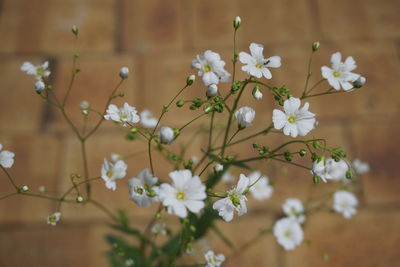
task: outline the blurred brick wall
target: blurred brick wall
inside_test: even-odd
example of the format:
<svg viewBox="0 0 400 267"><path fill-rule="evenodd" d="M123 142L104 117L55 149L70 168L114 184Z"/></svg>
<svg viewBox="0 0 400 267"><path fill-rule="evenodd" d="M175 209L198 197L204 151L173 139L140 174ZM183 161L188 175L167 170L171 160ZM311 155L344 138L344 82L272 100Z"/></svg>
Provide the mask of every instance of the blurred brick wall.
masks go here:
<svg viewBox="0 0 400 267"><path fill-rule="evenodd" d="M319 40L322 45L315 58L312 81L319 80L319 66L328 63L332 52L341 51L344 56L352 55L358 63L357 72L367 76L367 85L356 93L340 94L311 100L311 110L317 114L320 124L314 135L325 136L332 144L344 147L352 158L358 157L370 163L372 171L361 179L362 193L360 212L351 221L327 212L312 217L305 228L305 239L313 241L311 248L304 243L293 252L285 254L270 235L249 250L247 255L229 259L229 266L396 266L400 261L398 250L400 243L399 151L400 79L399 43L400 33L400 2L396 0L295 0L291 1L187 0L0 0L0 143L16 154L16 162L11 172L20 184L29 184L33 192L40 185L45 185L50 192L61 193L69 186L69 173L82 171L79 144L58 113L44 103L35 93L32 87L33 79L20 72L18 67L26 60L38 63L46 59L50 60L52 83L58 93L62 94L69 80L72 54L77 46L80 53L79 66L82 70L78 77L67 108L75 123L80 123L79 102L84 99L99 109L103 107L106 97L118 80L118 71L121 66L129 66L132 74L123 87L127 101L139 109L149 108L156 112L194 71L189 68L191 58L207 49L217 51L228 63L232 48L232 19L239 14L243 22L238 35L240 51L246 49L251 41L265 44L265 55L281 55L283 67L273 71L273 85L285 84L299 95L303 87L311 41ZM45 217L56 209L54 202L17 196L0 202L0 266L108 266L103 254L107 248L104 239L108 221L101 212L89 206L81 207L67 204L63 206L63 222L55 228L45 225ZM221 224L222 229L237 242L244 242L274 220L267 211L278 210L283 198L290 196L304 199L310 188L309 174L289 168L287 174L266 172L278 182L274 198L261 204L251 201L249 214L230 224ZM88 142L90 171L94 176L99 173L102 158L113 152L128 154L145 149L143 145L122 140L123 132L110 123L104 123L102 129ZM94 184L94 195L109 207L128 209L137 225L147 222L154 210L138 209L127 199L127 186L121 181L117 192L107 191L102 182ZM269 120L274 103L266 97L258 104L248 96L251 105L257 106L257 120ZM134 175L147 164L147 158L138 156L129 160L129 176ZM182 114L174 109L164 121L176 126L189 119L189 113ZM202 96L204 90L198 82L184 97ZM80 27L80 37L76 45L69 29L74 23ZM1 174L0 196L13 190ZM216 250L231 254L224 245L215 240ZM330 261L322 261L321 252L330 253ZM199 138L193 146L202 146L205 142ZM193 153L200 157L199 150L192 149ZM249 231L237 231L239 226Z"/></svg>

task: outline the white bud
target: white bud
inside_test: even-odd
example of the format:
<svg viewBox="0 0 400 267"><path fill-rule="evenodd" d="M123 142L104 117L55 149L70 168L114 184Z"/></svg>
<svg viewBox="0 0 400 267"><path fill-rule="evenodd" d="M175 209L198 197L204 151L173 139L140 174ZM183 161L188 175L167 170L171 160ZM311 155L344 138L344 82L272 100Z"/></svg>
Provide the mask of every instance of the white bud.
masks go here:
<svg viewBox="0 0 400 267"><path fill-rule="evenodd" d="M207 89L206 95L208 96L206 97L212 97L216 95L217 95L218 91L218 88L216 84L211 84Z"/></svg>
<svg viewBox="0 0 400 267"><path fill-rule="evenodd" d="M240 127L247 127L251 126L255 116L255 110L251 108L246 106L241 108L235 112L235 117Z"/></svg>
<svg viewBox="0 0 400 267"><path fill-rule="evenodd" d="M354 87L356 88L360 88L365 85L366 81L366 78L362 76L360 76L353 84Z"/></svg>
<svg viewBox="0 0 400 267"><path fill-rule="evenodd" d="M37 81L35 84L35 90L37 93L41 93L45 88L45 83L42 81Z"/></svg>
<svg viewBox="0 0 400 267"><path fill-rule="evenodd" d="M84 200L85 199L81 196L78 196L76 199L76 200L78 203L82 203Z"/></svg>
<svg viewBox="0 0 400 267"><path fill-rule="evenodd" d="M29 186L27 185L25 185L21 187L21 191L26 192L29 190Z"/></svg>
<svg viewBox="0 0 400 267"><path fill-rule="evenodd" d="M195 80L196 76L192 74L193 75L190 75L187 79L187 85L192 85Z"/></svg>
<svg viewBox="0 0 400 267"><path fill-rule="evenodd" d="M81 101L80 104L80 108L84 110L85 109L89 109L90 108L90 104L86 101Z"/></svg>
<svg viewBox="0 0 400 267"><path fill-rule="evenodd" d="M214 167L214 171L217 172L223 171L223 165L219 164L216 164Z"/></svg>
<svg viewBox="0 0 400 267"><path fill-rule="evenodd" d="M46 190L45 186L41 185L43 186L39 186L38 189L39 192L42 193L46 192Z"/></svg>
<svg viewBox="0 0 400 267"><path fill-rule="evenodd" d="M255 99L259 100L262 99L263 95L260 89L258 88L260 87L255 87L252 92L252 96L253 95Z"/></svg>
<svg viewBox="0 0 400 267"><path fill-rule="evenodd" d="M129 73L129 69L127 67L123 67L120 69L120 73L119 74L122 79L126 79L127 78Z"/></svg>
<svg viewBox="0 0 400 267"><path fill-rule="evenodd" d="M171 144L173 142L174 138L174 131L171 127L165 126L160 128L160 142L163 144Z"/></svg>
<svg viewBox="0 0 400 267"><path fill-rule="evenodd" d="M241 24L241 18L238 16L236 16L234 20L234 27L235 29L239 28L239 27Z"/></svg>

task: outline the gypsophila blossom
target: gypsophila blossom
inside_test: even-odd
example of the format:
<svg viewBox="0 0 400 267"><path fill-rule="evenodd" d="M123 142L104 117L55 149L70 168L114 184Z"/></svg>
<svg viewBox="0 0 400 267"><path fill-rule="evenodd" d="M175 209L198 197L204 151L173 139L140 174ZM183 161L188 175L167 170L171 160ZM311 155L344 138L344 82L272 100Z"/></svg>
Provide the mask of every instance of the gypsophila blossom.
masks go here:
<svg viewBox="0 0 400 267"><path fill-rule="evenodd" d="M34 86L35 90L38 93L42 93L40 92L44 91L45 87L45 83L42 81L40 80L36 82Z"/></svg>
<svg viewBox="0 0 400 267"><path fill-rule="evenodd" d="M331 180L347 182L346 176L346 172L349 170L347 163L343 160L341 160L337 162L332 158L325 159L323 156L320 160L318 160L314 161L312 171L313 174L318 176L323 180L321 181L327 182L327 180Z"/></svg>
<svg viewBox="0 0 400 267"><path fill-rule="evenodd" d="M234 20L234 25L235 29L239 28L239 27L241 24L241 18L238 16L236 16Z"/></svg>
<svg viewBox="0 0 400 267"><path fill-rule="evenodd" d="M122 67L120 70L119 74L122 79L126 79L128 77L129 73L129 69L126 67Z"/></svg>
<svg viewBox="0 0 400 267"><path fill-rule="evenodd" d="M262 44L250 43L250 49L251 55L245 52L239 52L239 59L242 63L247 65L242 66L242 70L250 75L260 78L263 76L267 79L272 79L272 74L268 68L277 68L281 66L281 58L278 56L273 56L266 59L264 58L263 51L264 48Z"/></svg>
<svg viewBox="0 0 400 267"><path fill-rule="evenodd" d="M333 204L333 209L337 212L343 214L343 216L347 219L351 218L357 211L356 208L358 205L358 201L354 194L350 192L344 190L340 190L336 192L335 192L333 196L334 203Z"/></svg>
<svg viewBox="0 0 400 267"><path fill-rule="evenodd" d="M192 67L199 69L198 75L201 76L205 85L208 86L212 84L217 84L220 82L225 82L229 81L230 75L224 68L225 62L221 60L220 55L210 50L206 50L203 56L197 55L197 58L192 61Z"/></svg>
<svg viewBox="0 0 400 267"><path fill-rule="evenodd" d="M252 92L253 97L257 100L258 100L262 99L263 95L259 87L255 87Z"/></svg>
<svg viewBox="0 0 400 267"><path fill-rule="evenodd" d="M214 251L210 250L208 250L204 255L205 261L206 259L206 263L205 267L220 267L225 260L225 256L222 254L215 254Z"/></svg>
<svg viewBox="0 0 400 267"><path fill-rule="evenodd" d="M243 174L240 174L240 178L236 187L232 189L227 192L227 197L224 198L217 201L213 204L213 209L217 210L219 214L224 220L228 222L232 220L234 216L235 209L240 217L247 212L247 208L246 203L247 199L244 194L248 188L250 184L250 179Z"/></svg>
<svg viewBox="0 0 400 267"><path fill-rule="evenodd" d="M359 159L355 159L352 164L353 167L356 173L357 174L359 175L364 174L369 172L370 170L369 164L366 162L364 162Z"/></svg>
<svg viewBox="0 0 400 267"><path fill-rule="evenodd" d="M81 101L80 104L80 108L83 110L85 110L90 108L90 105L88 101Z"/></svg>
<svg viewBox="0 0 400 267"><path fill-rule="evenodd" d="M278 243L286 250L293 250L296 246L300 245L303 239L303 231L300 225L297 221L290 218L282 218L275 223L273 229L273 233L276 238Z"/></svg>
<svg viewBox="0 0 400 267"><path fill-rule="evenodd" d="M216 164L214 167L214 171L216 172L220 172L223 171L223 165L221 164Z"/></svg>
<svg viewBox="0 0 400 267"><path fill-rule="evenodd" d="M24 185L19 189L23 192L25 192L29 191L29 186L28 185Z"/></svg>
<svg viewBox="0 0 400 267"><path fill-rule="evenodd" d="M250 107L244 106L236 111L235 113L235 117L238 122L239 126L239 127L243 128L247 127L252 126L252 121L254 120L255 116L255 110Z"/></svg>
<svg viewBox="0 0 400 267"><path fill-rule="evenodd" d="M366 78L362 76L359 76L359 78L353 82L354 89L355 88L360 88L365 85L366 81Z"/></svg>
<svg viewBox="0 0 400 267"><path fill-rule="evenodd" d="M204 199L207 197L205 192L206 188L201 182L200 178L197 176L192 176L191 170L180 170L169 173L169 176L173 181L172 185L165 183L161 184L159 192L159 197L163 204L167 209L168 213L175 214L180 217L183 218L187 216L187 210L194 213L198 213L204 206Z"/></svg>
<svg viewBox="0 0 400 267"><path fill-rule="evenodd" d="M159 224L154 224L151 228L151 232L156 235L167 235L167 231L166 224L164 223L157 223Z"/></svg>
<svg viewBox="0 0 400 267"><path fill-rule="evenodd" d="M174 141L175 137L174 130L170 127L166 126L162 126L160 130L160 143L165 144L170 144Z"/></svg>
<svg viewBox="0 0 400 267"><path fill-rule="evenodd" d="M212 97L217 95L218 91L218 86L216 84L212 84L208 86L206 94L207 97Z"/></svg>
<svg viewBox="0 0 400 267"><path fill-rule="evenodd" d="M335 52L337 53L332 54L331 58L332 68L325 66L321 67L321 70L323 78L327 79L328 82L334 89L339 90L342 88L346 91L350 90L354 87L352 83L358 79L360 75L350 72L357 68L354 59L350 56L346 58L345 62L340 61L342 56L340 52Z"/></svg>
<svg viewBox="0 0 400 267"><path fill-rule="evenodd" d="M125 127L126 127L128 123L136 123L140 121L140 118L138 114L137 116L137 111L135 107L131 106L127 103L124 103L123 107L119 108L116 105L112 104L109 105L107 110L106 111L106 115L103 117L107 120L112 120L120 123Z"/></svg>
<svg viewBox="0 0 400 267"><path fill-rule="evenodd" d="M234 180L234 178L232 174L228 171L227 171L222 175L221 180L226 183L232 183Z"/></svg>
<svg viewBox="0 0 400 267"><path fill-rule="evenodd" d="M151 203L159 200L156 196L158 189L155 185L158 181L157 177L153 176L149 169L145 169L138 174L137 177L134 177L128 180L130 195L131 199L139 206L150 206Z"/></svg>
<svg viewBox="0 0 400 267"><path fill-rule="evenodd" d="M35 79L40 80L44 79L42 78L47 78L51 73L48 68L49 68L49 63L50 62L46 61L41 65L38 65L36 66L29 62L24 62L21 67L21 71L25 72L29 75L31 75L35 76Z"/></svg>
<svg viewBox="0 0 400 267"><path fill-rule="evenodd" d="M61 213L60 212L56 212L52 214L47 217L47 224L49 224L53 226L56 226L57 222L59 222L61 217Z"/></svg>
<svg viewBox="0 0 400 267"><path fill-rule="evenodd" d="M301 102L298 98L291 97L284 101L284 113L280 110L276 109L273 110L273 120L274 128L278 130L283 129L283 133L292 137L303 136L307 135L314 127L316 121L315 118L315 114L308 111L309 105L307 101L302 108L300 108Z"/></svg>
<svg viewBox="0 0 400 267"><path fill-rule="evenodd" d="M304 208L302 203L299 199L293 198L289 198L283 203L282 207L285 214L286 215L290 218L295 220L299 223L302 224L304 223L306 218L304 214Z"/></svg>
<svg viewBox="0 0 400 267"><path fill-rule="evenodd" d="M158 120L157 118L153 117L153 115L151 111L146 109L140 113L140 123L141 123L143 127L148 128L152 128L156 127Z"/></svg>
<svg viewBox="0 0 400 267"><path fill-rule="evenodd" d="M126 259L124 263L126 264L124 265L129 267L130 266L134 266L134 260L131 258L127 259Z"/></svg>
<svg viewBox="0 0 400 267"><path fill-rule="evenodd" d="M11 168L14 163L14 158L15 154L12 152L6 150L2 150L4 145L0 144L0 165L4 168Z"/></svg>
<svg viewBox="0 0 400 267"><path fill-rule="evenodd" d="M267 176L263 176L260 171L255 171L248 176L250 180L249 184L251 185L250 190L250 192L254 198L258 200L262 200L267 199L271 197L273 191L273 187L269 184L269 180Z"/></svg>
<svg viewBox="0 0 400 267"><path fill-rule="evenodd" d="M101 177L105 182L106 187L111 190L115 191L116 187L116 179L121 179L125 177L126 175L127 165L123 160L119 160L113 163L109 162L106 158L104 161L102 165L101 173Z"/></svg>

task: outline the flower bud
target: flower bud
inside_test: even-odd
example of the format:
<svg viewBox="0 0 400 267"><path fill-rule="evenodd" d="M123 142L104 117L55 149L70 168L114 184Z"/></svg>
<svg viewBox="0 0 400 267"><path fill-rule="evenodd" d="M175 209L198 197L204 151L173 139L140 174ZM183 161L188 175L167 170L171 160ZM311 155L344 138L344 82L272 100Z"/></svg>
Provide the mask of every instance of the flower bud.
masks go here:
<svg viewBox="0 0 400 267"><path fill-rule="evenodd" d="M251 126L255 116L255 112L252 108L245 106L236 111L235 114L236 120L238 121L239 127L243 127L243 128Z"/></svg>
<svg viewBox="0 0 400 267"><path fill-rule="evenodd" d="M29 190L29 186L27 185L22 186L20 189L22 192L27 192Z"/></svg>
<svg viewBox="0 0 400 267"><path fill-rule="evenodd" d="M163 144L171 144L173 142L174 138L174 131L171 127L165 126L160 128L160 142Z"/></svg>
<svg viewBox="0 0 400 267"><path fill-rule="evenodd" d="M212 107L211 105L207 105L203 107L205 108L203 109L205 113L207 113L211 112L213 108Z"/></svg>
<svg viewBox="0 0 400 267"><path fill-rule="evenodd" d="M360 76L353 84L354 88L361 88L366 82L366 78L362 76Z"/></svg>
<svg viewBox="0 0 400 267"><path fill-rule="evenodd" d="M129 69L126 67L122 67L120 70L119 75L122 79L126 79L127 78L129 73Z"/></svg>
<svg viewBox="0 0 400 267"><path fill-rule="evenodd" d="M42 185L38 187L38 191L41 193L47 192L46 191L46 190L45 186Z"/></svg>
<svg viewBox="0 0 400 267"><path fill-rule="evenodd" d="M299 155L302 157L306 155L307 153L308 152L304 149L302 149L299 151Z"/></svg>
<svg viewBox="0 0 400 267"><path fill-rule="evenodd" d="M354 176L353 172L350 170L348 170L345 175L347 179L352 179Z"/></svg>
<svg viewBox="0 0 400 267"><path fill-rule="evenodd" d="M185 102L184 100L179 100L176 102L176 106L179 107L180 107L184 106Z"/></svg>
<svg viewBox="0 0 400 267"><path fill-rule="evenodd" d="M314 52L318 50L320 46L320 43L317 41L316 41L312 43L312 51L314 51Z"/></svg>
<svg viewBox="0 0 400 267"><path fill-rule="evenodd" d="M240 27L241 23L241 18L238 16L236 16L233 22L233 25L236 30Z"/></svg>
<svg viewBox="0 0 400 267"><path fill-rule="evenodd" d="M37 81L34 86L36 92L39 94L45 89L45 83L42 81Z"/></svg>
<svg viewBox="0 0 400 267"><path fill-rule="evenodd" d="M321 177L319 176L313 176L313 180L314 184L316 184L320 182L321 181Z"/></svg>
<svg viewBox="0 0 400 267"><path fill-rule="evenodd" d="M195 75L190 75L187 79L186 83L188 84L186 85L192 85L195 80Z"/></svg>
<svg viewBox="0 0 400 267"><path fill-rule="evenodd" d="M82 203L84 200L85 199L81 196L79 196L76 198L76 202L78 203Z"/></svg>
<svg viewBox="0 0 400 267"><path fill-rule="evenodd" d="M214 171L216 172L220 172L223 171L223 165L219 164L216 164L214 167Z"/></svg>
<svg viewBox="0 0 400 267"><path fill-rule="evenodd" d="M259 100L262 99L263 95L261 91L259 86L255 86L253 89L252 94L253 95L255 99Z"/></svg>
<svg viewBox="0 0 400 267"><path fill-rule="evenodd" d="M79 32L79 28L75 25L73 25L71 29L72 33L77 37Z"/></svg>
<svg viewBox="0 0 400 267"><path fill-rule="evenodd" d="M207 97L211 97L216 96L218 92L218 88L216 84L211 84L208 88L206 94Z"/></svg>

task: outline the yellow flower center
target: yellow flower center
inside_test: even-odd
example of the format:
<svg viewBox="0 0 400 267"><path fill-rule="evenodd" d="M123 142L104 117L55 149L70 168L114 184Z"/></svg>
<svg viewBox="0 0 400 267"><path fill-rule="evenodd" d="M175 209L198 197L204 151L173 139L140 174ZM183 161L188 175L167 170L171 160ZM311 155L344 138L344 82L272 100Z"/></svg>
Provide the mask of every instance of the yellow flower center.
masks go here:
<svg viewBox="0 0 400 267"><path fill-rule="evenodd" d="M42 69L38 69L37 68L36 73L38 76L43 76L44 74L44 70Z"/></svg>
<svg viewBox="0 0 400 267"><path fill-rule="evenodd" d="M259 63L257 63L256 66L258 68L262 68L263 66L263 64Z"/></svg>
<svg viewBox="0 0 400 267"><path fill-rule="evenodd" d="M292 123L296 122L296 118L294 116L290 116L288 119L289 124L290 123Z"/></svg>
<svg viewBox="0 0 400 267"><path fill-rule="evenodd" d="M289 238L293 235L292 234L290 231L286 231L284 234L284 237Z"/></svg>
<svg viewBox="0 0 400 267"><path fill-rule="evenodd" d="M50 222L56 222L56 217L54 216L50 216L49 219Z"/></svg>
<svg viewBox="0 0 400 267"><path fill-rule="evenodd" d="M136 189L136 193L140 195L142 195L144 191L142 188L138 187Z"/></svg>
<svg viewBox="0 0 400 267"><path fill-rule="evenodd" d="M176 194L176 198L179 200L181 200L185 199L185 193L183 192L179 192Z"/></svg>
<svg viewBox="0 0 400 267"><path fill-rule="evenodd" d="M127 115L121 115L119 116L121 120L127 119Z"/></svg>
<svg viewBox="0 0 400 267"><path fill-rule="evenodd" d="M203 68L204 71L206 72L210 72L212 70L210 65L205 65Z"/></svg>
<svg viewBox="0 0 400 267"><path fill-rule="evenodd" d="M340 72L336 71L334 71L333 74L334 77L336 78L340 77Z"/></svg>
<svg viewBox="0 0 400 267"><path fill-rule="evenodd" d="M107 171L106 176L111 179L113 175L113 172L111 171Z"/></svg>
<svg viewBox="0 0 400 267"><path fill-rule="evenodd" d="M229 198L234 206L236 207L240 205L240 201L236 193L232 193L228 195Z"/></svg>

